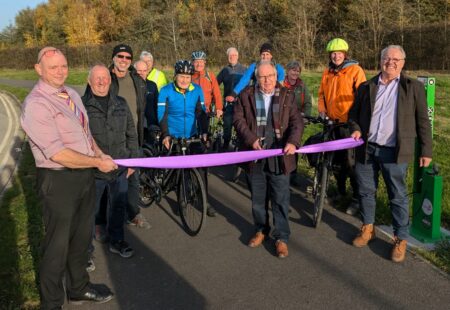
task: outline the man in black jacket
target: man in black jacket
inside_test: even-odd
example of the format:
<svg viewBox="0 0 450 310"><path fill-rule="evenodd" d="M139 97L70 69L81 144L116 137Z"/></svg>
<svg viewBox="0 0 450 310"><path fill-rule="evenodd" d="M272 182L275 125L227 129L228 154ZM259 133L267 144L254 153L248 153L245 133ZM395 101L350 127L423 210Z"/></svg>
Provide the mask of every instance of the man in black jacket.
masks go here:
<svg viewBox="0 0 450 310"><path fill-rule="evenodd" d="M88 78L88 86L82 100L90 120L90 130L99 148L114 158L138 157L138 139L132 115L126 101L122 98L110 92L111 78L107 67L103 65L96 65L90 70ZM127 203L128 179L135 171L123 167L107 174L100 171L95 171L96 187L96 216L100 208L102 197L106 190L107 203L109 208L107 224L110 241L110 251L127 259L133 255L133 251L124 240L124 218Z"/></svg>
<svg viewBox="0 0 450 310"><path fill-rule="evenodd" d="M378 178L380 171L385 182L389 198L389 206L393 217L394 244L391 255L392 262L402 262L405 258L407 244L409 217L409 211L408 192L406 186L406 176L408 163L413 159L416 136L420 147L419 167L426 167L430 164L432 155L432 143L431 128L427 113L426 99L423 84L416 80L405 76L402 72L406 59L406 55L402 47L398 45L391 45L382 50L380 62L381 73L370 80L360 85L353 105L349 113L349 122L355 139L363 138L365 143L356 149L356 166L355 170L362 211L363 224L360 232L353 242L353 246L362 247L375 238L374 224L376 203L376 193L378 186Z"/></svg>
<svg viewBox="0 0 450 310"><path fill-rule="evenodd" d="M124 98L128 104L137 130L139 147L143 145L144 139L144 115L146 100L147 87L145 82L139 75L135 69L131 64L133 57L133 52L130 46L124 44L120 44L113 48L112 58L113 62L110 68L111 80L111 93ZM139 205L139 175L137 172L128 178L128 192L127 219L130 224L142 228L149 229L151 226L145 218L140 212Z"/></svg>
<svg viewBox="0 0 450 310"><path fill-rule="evenodd" d="M241 78L245 72L247 68L238 62L239 56L238 50L234 47L229 47L226 52L228 59L229 64L222 68L220 72L217 76L217 81L219 85L223 83L224 88L223 99L231 95L235 86L238 84ZM229 102L225 100L223 105L224 109L223 119L224 133L224 142L223 149L226 151L228 148L231 138L232 133L233 111L233 102Z"/></svg>

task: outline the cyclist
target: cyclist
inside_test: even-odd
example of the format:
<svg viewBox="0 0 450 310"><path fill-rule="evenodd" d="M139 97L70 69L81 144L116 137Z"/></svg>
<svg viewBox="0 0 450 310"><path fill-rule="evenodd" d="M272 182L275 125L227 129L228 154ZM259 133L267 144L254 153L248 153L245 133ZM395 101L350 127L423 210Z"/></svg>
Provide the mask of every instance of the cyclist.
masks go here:
<svg viewBox="0 0 450 310"><path fill-rule="evenodd" d="M194 73L194 67L190 61L184 60L180 60L176 62L174 67L175 71L174 82L168 84L161 89L158 100L158 118L161 129L162 142L165 148L169 150L172 138L184 138L188 139L197 136L201 136L202 140L206 143L208 128L208 121L205 112L204 96L201 88L199 85L192 83L192 76ZM206 149L203 143L191 143L189 151L192 154L196 154L205 153ZM206 169L201 169L201 173L207 193L208 190L207 181L207 173ZM207 212L208 216L215 216L215 209L208 204Z"/></svg>
<svg viewBox="0 0 450 310"><path fill-rule="evenodd" d="M256 84L255 68L256 70L257 64L261 61L269 61L273 62L273 47L271 43L265 42L267 43L262 44L260 48L260 61L252 63L245 72L239 82L234 88L232 94L227 96L225 99L229 102L233 102L243 89L252 81ZM277 80L279 83L283 83L285 76L285 72L283 66L277 63L275 66L277 73Z"/></svg>
<svg viewBox="0 0 450 310"><path fill-rule="evenodd" d="M159 70L154 67L154 60L153 56L150 52L146 51L142 51L140 55L140 60L144 61L147 64L148 68L148 73L147 80L152 81L157 84L158 92L164 86L168 83L165 75L163 71Z"/></svg>
<svg viewBox="0 0 450 310"><path fill-rule="evenodd" d="M350 60L348 56L348 51L349 47L347 42L340 38L335 38L327 43L326 50L329 54L330 63L323 73L318 95L318 110L321 117L328 116L332 121L347 122L349 111L353 103L358 86L366 80L365 73L356 60ZM340 200L346 193L346 181L349 175L353 193L352 201L345 213L353 215L359 211L359 205L358 192L354 172L349 162L348 151L335 152L334 162L340 164L340 168L335 175L338 187L338 194L337 199ZM336 138L350 137L350 133L348 127L339 127L339 132L336 133Z"/></svg>
<svg viewBox="0 0 450 310"><path fill-rule="evenodd" d="M223 107L222 98L219 85L215 76L213 73L206 70L206 53L203 51L194 51L191 56L195 72L192 76L192 82L198 84L203 91L205 101L206 111L208 113L212 111L211 106L214 102L216 115L219 118L223 115Z"/></svg>
<svg viewBox="0 0 450 310"><path fill-rule="evenodd" d="M238 62L239 56L238 50L234 47L229 47L226 52L228 59L228 65L222 68L222 69L217 76L217 81L219 85L223 83L224 89L224 97L231 95L234 87L238 83L245 72L247 68ZM232 133L233 111L233 102L224 101L224 106L223 124L224 128L224 142L223 149L226 151L228 148L231 139Z"/></svg>

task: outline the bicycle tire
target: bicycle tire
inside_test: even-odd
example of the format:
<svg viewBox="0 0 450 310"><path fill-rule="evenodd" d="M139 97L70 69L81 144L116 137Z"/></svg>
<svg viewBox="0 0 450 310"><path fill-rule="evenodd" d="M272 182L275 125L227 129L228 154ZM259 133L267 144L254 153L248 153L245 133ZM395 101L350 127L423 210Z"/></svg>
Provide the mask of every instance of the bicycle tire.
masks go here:
<svg viewBox="0 0 450 310"><path fill-rule="evenodd" d="M328 180L328 168L326 162L322 160L322 164L316 168L316 171L314 179L314 187L313 191L314 195L313 223L314 228L318 228L321 222L324 205L326 196Z"/></svg>
<svg viewBox="0 0 450 310"><path fill-rule="evenodd" d="M149 208L155 201L160 202L162 198L162 190L160 185L156 181L154 177L155 169L139 169L139 205L144 208ZM143 149L143 153L145 157L153 157L152 151L148 149Z"/></svg>
<svg viewBox="0 0 450 310"><path fill-rule="evenodd" d="M207 205L207 200L206 191L200 173L195 169L182 169L179 173L177 192L177 197L180 217L185 231L191 236L196 236L201 231L206 217Z"/></svg>

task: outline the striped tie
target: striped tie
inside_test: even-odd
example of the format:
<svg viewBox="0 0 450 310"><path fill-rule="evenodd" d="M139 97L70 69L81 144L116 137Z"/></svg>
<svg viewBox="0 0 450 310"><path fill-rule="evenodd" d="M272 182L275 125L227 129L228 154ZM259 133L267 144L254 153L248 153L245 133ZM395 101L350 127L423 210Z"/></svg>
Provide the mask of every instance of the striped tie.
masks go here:
<svg viewBox="0 0 450 310"><path fill-rule="evenodd" d="M92 148L93 144L92 139L92 135L90 134L88 121L85 115L74 102L70 97L67 91L63 88L62 90L57 93L57 96L64 99L65 100L67 105L74 114L75 114L79 121L84 131L87 136Z"/></svg>

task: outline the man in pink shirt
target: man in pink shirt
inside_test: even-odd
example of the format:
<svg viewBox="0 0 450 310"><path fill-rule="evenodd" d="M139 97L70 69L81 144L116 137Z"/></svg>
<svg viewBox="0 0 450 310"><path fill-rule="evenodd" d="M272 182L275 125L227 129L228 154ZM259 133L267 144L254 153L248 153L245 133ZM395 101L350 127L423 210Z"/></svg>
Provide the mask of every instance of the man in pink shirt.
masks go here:
<svg viewBox="0 0 450 310"><path fill-rule="evenodd" d="M40 283L41 309L61 309L65 298L65 288L70 302L79 303L86 301L101 303L112 299L113 294L106 285L90 283L86 267L88 259L88 249L92 232L92 224L95 206L95 193L94 168L107 172L117 169L117 165L113 162L112 158L101 151L93 139L89 129L86 111L77 92L63 85L69 73L67 61L61 50L51 47L45 47L39 52L35 70L41 78L24 101L21 119L22 127L27 134L37 169L37 185L39 197L41 201L45 235L42 245L42 254L40 266ZM67 281L63 283L64 273Z"/></svg>

